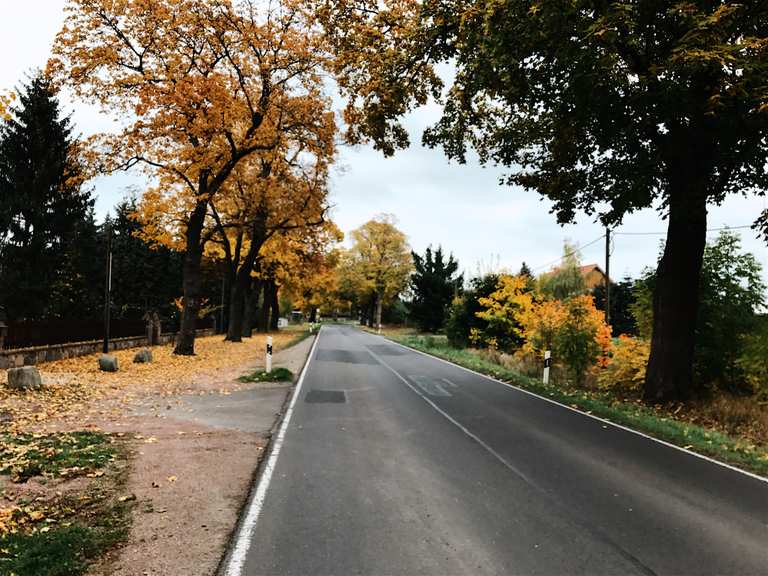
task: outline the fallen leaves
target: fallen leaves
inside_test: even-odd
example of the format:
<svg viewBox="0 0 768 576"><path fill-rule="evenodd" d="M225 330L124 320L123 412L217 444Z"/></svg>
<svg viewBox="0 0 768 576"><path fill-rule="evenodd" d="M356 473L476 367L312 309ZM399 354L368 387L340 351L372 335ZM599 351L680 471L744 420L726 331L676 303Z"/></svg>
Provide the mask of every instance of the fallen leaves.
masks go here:
<svg viewBox="0 0 768 576"><path fill-rule="evenodd" d="M125 413L125 405L148 396L167 396L188 392L200 381L219 379L222 371L263 359L265 336L257 335L241 343L224 342L220 336L201 338L196 342L196 356L175 356L170 345L152 348L155 361L149 364L135 364L131 361L136 350L130 349L115 352L122 370L116 373L103 373L98 368L98 354L61 360L40 365L45 387L35 392L11 390L2 384L6 378L4 370L0 373L0 430L17 433L40 427L54 420L76 420L80 422L88 415L114 419ZM295 332L273 334L275 349L283 348L295 338ZM215 392L228 395L229 390L217 386Z"/></svg>

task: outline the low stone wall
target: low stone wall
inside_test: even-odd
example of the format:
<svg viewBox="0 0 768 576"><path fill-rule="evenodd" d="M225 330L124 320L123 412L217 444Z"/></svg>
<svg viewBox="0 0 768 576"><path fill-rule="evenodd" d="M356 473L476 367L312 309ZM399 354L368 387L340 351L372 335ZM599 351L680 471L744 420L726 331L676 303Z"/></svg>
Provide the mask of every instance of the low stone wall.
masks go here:
<svg viewBox="0 0 768 576"><path fill-rule="evenodd" d="M0 350L0 369L5 369L30 365L36 365L41 363L87 355L102 352L103 340L94 341L88 341L18 349ZM119 338L111 340L109 347L111 351L146 346L148 341L146 336ZM168 344L174 342L177 333L167 333L160 336L160 344ZM216 332L212 329L206 329L197 331L197 337L211 336Z"/></svg>

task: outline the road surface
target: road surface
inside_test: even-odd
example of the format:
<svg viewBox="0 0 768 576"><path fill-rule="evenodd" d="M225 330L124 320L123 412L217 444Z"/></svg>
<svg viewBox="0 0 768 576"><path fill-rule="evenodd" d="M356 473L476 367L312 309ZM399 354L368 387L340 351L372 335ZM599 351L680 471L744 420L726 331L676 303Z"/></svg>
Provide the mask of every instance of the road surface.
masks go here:
<svg viewBox="0 0 768 576"><path fill-rule="evenodd" d="M270 473L265 474L244 523L228 574L280 575L687 574L768 574L768 483L591 418L350 327L324 327L311 357Z"/></svg>

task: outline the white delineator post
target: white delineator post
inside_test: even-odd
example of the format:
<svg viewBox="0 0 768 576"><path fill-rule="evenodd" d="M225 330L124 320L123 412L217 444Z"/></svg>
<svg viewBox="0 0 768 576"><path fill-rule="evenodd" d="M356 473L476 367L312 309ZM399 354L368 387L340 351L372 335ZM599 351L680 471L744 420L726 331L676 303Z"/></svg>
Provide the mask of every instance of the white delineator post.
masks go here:
<svg viewBox="0 0 768 576"><path fill-rule="evenodd" d="M547 350L544 354L544 360L543 383L548 385L549 380L551 361L551 351Z"/></svg>
<svg viewBox="0 0 768 576"><path fill-rule="evenodd" d="M272 336L268 336L267 339L266 351L265 372L267 373L271 373L272 369L273 340Z"/></svg>

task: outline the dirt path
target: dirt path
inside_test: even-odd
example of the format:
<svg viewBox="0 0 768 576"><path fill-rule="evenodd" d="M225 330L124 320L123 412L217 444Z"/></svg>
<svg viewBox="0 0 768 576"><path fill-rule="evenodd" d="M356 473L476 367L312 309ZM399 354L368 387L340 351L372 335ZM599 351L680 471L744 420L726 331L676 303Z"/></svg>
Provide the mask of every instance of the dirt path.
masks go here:
<svg viewBox="0 0 768 576"><path fill-rule="evenodd" d="M238 368L234 366L218 379L205 378L199 393L145 398L127 407L134 415L118 420L100 422L100 427L107 432L138 432L131 469L125 490L128 497L136 499L129 542L88 572L94 576L174 575L209 576L215 573L250 487L258 464L286 398L291 389L291 384L242 384L235 382L236 377L257 367L259 362L249 362ZM295 346L276 353L275 366L286 366L297 374L308 354L313 340L309 338Z"/></svg>

